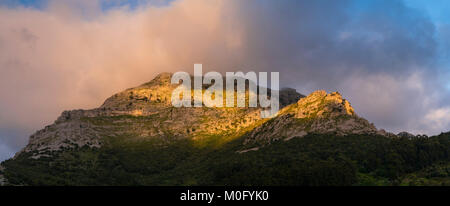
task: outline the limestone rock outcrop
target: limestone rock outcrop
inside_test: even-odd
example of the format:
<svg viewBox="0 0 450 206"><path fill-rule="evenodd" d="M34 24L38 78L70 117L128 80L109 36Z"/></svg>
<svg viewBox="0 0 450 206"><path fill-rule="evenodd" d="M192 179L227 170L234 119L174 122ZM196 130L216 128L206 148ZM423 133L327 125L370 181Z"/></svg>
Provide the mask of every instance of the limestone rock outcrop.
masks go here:
<svg viewBox="0 0 450 206"><path fill-rule="evenodd" d="M103 145L105 139L119 137L132 141L153 138L158 138L168 143L175 139L186 138L198 139L216 137L227 139L238 137L245 137L244 145L267 144L279 140L287 141L296 137L302 137L309 134L331 134L335 135L366 134L389 136L394 135L381 130L377 130L374 125L357 115L349 102L342 97L338 92L328 93L324 91L316 91L305 97L292 89L280 89L280 99L281 109L276 117L269 119L262 119L260 115L262 108L238 107L224 107L220 108L198 107L186 107L176 108L171 105L170 101L172 92L177 86L170 83L171 73L162 73L148 83L115 94L109 98L98 108L87 110L80 110L64 111L54 124L48 126L30 136L29 143L21 152L33 153L31 158L37 158L51 156L52 152L67 148L79 148L84 147L97 148Z"/></svg>
<svg viewBox="0 0 450 206"><path fill-rule="evenodd" d="M38 158L51 155L52 151L56 151L66 148L79 148L87 146L93 148L101 147L105 138L112 137L125 137L130 139L159 138L166 140L185 138L204 138L221 135L225 137L236 136L255 126L258 122L262 121L260 115L261 108L237 107L232 108L184 107L178 108L172 107L170 100L172 92L177 86L170 83L172 73L162 73L149 82L133 88L115 94L109 98L98 108L87 110L78 110L64 111L54 124L47 126L30 136L29 143L21 152L33 152L32 158ZM280 90L280 98L285 106L296 102L302 95L291 89Z"/></svg>
<svg viewBox="0 0 450 206"><path fill-rule="evenodd" d="M298 102L287 107L280 111L278 116L256 128L250 133L244 143L249 145L256 144L269 144L274 141L283 140L287 141L295 137L302 137L308 134L330 134L343 136L353 134L368 134L388 136L392 136L393 134L388 133L383 130L379 130L371 123L365 119L357 116L354 110L348 101L341 96L338 92L333 92L328 94L324 91L320 90L312 93L305 98L301 98Z"/></svg>

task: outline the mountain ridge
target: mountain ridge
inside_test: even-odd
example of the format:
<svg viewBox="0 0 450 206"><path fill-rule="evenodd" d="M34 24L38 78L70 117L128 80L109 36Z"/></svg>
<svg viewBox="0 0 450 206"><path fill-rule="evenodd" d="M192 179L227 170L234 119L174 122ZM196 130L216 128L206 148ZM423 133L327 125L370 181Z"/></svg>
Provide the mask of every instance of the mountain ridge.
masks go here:
<svg viewBox="0 0 450 206"><path fill-rule="evenodd" d="M121 92L117 93L106 99L100 107L88 110L78 110L64 111L54 124L50 125L30 136L29 144L20 152L37 152L32 158L38 158L48 151L56 151L61 149L87 146L94 148L102 146L102 137L104 128L87 119L91 118L114 117L126 116L133 117L155 117L146 122L153 124L154 128L140 130L140 135L149 137L169 135L181 138L195 137L202 133L228 135L225 133L234 133L241 129L243 130L255 127L255 130L251 131L245 143L258 142L258 139L269 139L269 143L280 139L272 136L286 136L282 139L288 140L294 137L302 137L309 133L334 133L341 135L364 133L369 134L377 134L387 136L396 136L383 130L377 130L374 125L356 114L348 101L344 99L337 91L329 94L322 90L316 91L306 97L298 93L293 89L287 88L280 90L281 109L275 118L262 120L259 116L260 108L208 108L204 107L198 108L173 108L170 104L171 93L178 85L170 83L171 73L163 73L158 75L152 80L139 86L127 89ZM266 132L262 136L256 134L268 128L272 128L273 132ZM171 130L171 134L155 128L162 126L167 130ZM280 128L274 128L269 123L277 123ZM114 121L107 127L115 127ZM138 123L130 127L139 127Z"/></svg>
<svg viewBox="0 0 450 206"><path fill-rule="evenodd" d="M102 132L100 126L89 120L103 117L108 118L125 116L132 117L142 117L146 118L151 117L147 123L151 123L155 126L147 130L143 129L141 132L149 137L154 136L161 136L167 133L160 130L161 125L172 132L168 135L181 137L184 136L190 137L197 133L206 132L214 134L229 132L248 126L261 120L259 114L262 108L253 108L249 107L241 108L236 107L230 108L209 108L205 107L173 108L170 103L171 93L178 85L170 83L171 73L163 73L158 75L152 80L139 86L127 89L113 95L105 100L103 104L98 108L87 110L76 110L64 111L57 119L54 123L37 132L30 136L29 144L20 152L38 152L32 158L39 158L42 152L51 151L56 151L65 148L81 147L86 145L93 148L97 147L101 147ZM280 102L282 107L292 103L304 96L291 89L282 89L280 92ZM115 127L113 122L110 126L108 127Z"/></svg>
<svg viewBox="0 0 450 206"><path fill-rule="evenodd" d="M86 145L92 148L101 147L102 129L97 125L85 120L91 118L128 116L135 117L148 117L155 116L156 120L152 119L155 126L166 124L167 129L179 132L172 136L192 136L192 133L206 132L215 134L231 132L243 128L250 127L257 122L261 123L266 121L257 116L261 108L172 108L170 104L171 93L178 85L170 83L171 73L163 73L158 75L152 80L137 87L130 88L115 94L105 100L103 104L98 108L87 110L78 110L64 111L54 124L50 125L30 136L29 144L20 152L37 152L32 158L40 158L47 151L56 151L64 148L81 147ZM377 130L374 125L356 115L349 102L343 98L337 91L329 94L322 90L316 91L306 97L289 88L280 90L280 100L282 107L278 115L269 122L280 124L280 128L271 128L275 131L262 136L255 134L273 126L266 124L258 125L250 134L245 143L255 142L259 139L270 139L275 135L285 135L285 141L295 137L302 137L309 133L331 133L335 132L340 135L363 133L390 136L396 136L383 130ZM161 136L166 134L160 130L150 130L141 130L148 136ZM337 117L346 121L335 121ZM273 137L270 141L280 139ZM212 127L218 131L211 131ZM204 125L197 124L202 121Z"/></svg>
<svg viewBox="0 0 450 206"><path fill-rule="evenodd" d="M417 184L414 171L424 175L440 174L444 179L430 179L430 184L445 183L450 151L450 133L434 137L416 136L406 133L393 134L376 128L372 123L357 115L350 103L337 92L316 91L306 96L299 94L293 89L280 89L281 109L275 117L262 119L260 113L262 108L243 107L221 108L197 107L172 107L169 100L171 92L177 85L170 84L170 73L164 73L149 82L117 93L106 99L100 107L89 110L65 110L55 122L30 136L29 144L12 158L1 163L0 172L0 183L16 185L206 185L352 185L365 185L370 184L395 185L398 178L404 178L405 184Z"/></svg>
<svg viewBox="0 0 450 206"><path fill-rule="evenodd" d="M330 133L342 136L353 134L373 134L391 137L395 137L395 134L389 133L382 129L378 130L374 125L365 119L358 116L347 100L343 98L339 92L333 92L328 94L323 90L319 90L312 93L306 97L301 99L295 104L283 108L273 120L266 124L256 128L249 136L246 143L257 142L262 140L268 142L283 139L287 141L295 137L301 137L305 136L309 133L322 134L326 134ZM276 135L279 138L271 138Z"/></svg>

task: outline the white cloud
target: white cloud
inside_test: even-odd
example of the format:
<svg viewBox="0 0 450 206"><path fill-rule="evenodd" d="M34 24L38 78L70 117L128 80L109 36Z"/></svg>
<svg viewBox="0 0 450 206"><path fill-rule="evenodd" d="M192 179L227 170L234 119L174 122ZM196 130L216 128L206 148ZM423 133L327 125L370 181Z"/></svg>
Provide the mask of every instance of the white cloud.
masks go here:
<svg viewBox="0 0 450 206"><path fill-rule="evenodd" d="M433 109L428 112L428 114L426 114L424 124L425 124L433 130L439 131L440 129L443 133L447 131L443 131L443 128L450 128L450 107L442 107L444 108Z"/></svg>

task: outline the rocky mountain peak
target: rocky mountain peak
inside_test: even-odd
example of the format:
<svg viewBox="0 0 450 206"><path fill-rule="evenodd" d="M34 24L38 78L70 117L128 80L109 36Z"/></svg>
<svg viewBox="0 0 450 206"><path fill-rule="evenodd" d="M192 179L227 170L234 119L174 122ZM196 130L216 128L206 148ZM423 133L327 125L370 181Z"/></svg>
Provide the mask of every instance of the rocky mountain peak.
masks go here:
<svg viewBox="0 0 450 206"><path fill-rule="evenodd" d="M173 74L168 72L165 72L158 74L156 77L149 82L146 83L141 86L161 85L164 85L169 86L171 83L171 78Z"/></svg>
<svg viewBox="0 0 450 206"><path fill-rule="evenodd" d="M333 117L343 115L348 115L352 116L355 115L354 109L353 109L348 101L344 99L339 92L333 92L329 94L322 90L319 90L312 93L306 97L301 99L297 103L297 111L295 115L296 118L326 117L330 116Z"/></svg>
<svg viewBox="0 0 450 206"><path fill-rule="evenodd" d="M115 110L136 112L144 114L148 114L154 112L154 109L160 106L166 107L170 105L170 101L172 92L177 85L171 83L171 73L161 73L152 80L148 82L137 87L131 88L116 94L107 99L101 107L101 108Z"/></svg>
<svg viewBox="0 0 450 206"><path fill-rule="evenodd" d="M343 136L354 134L372 134L386 136L396 136L383 130L378 130L374 125L365 119L358 116L347 100L343 98L339 92L328 93L322 90L318 90L301 99L295 104L288 106L280 111L278 116L256 128L249 134L245 142L248 145L259 145L270 144L272 141L283 140L287 141L295 137L302 137L308 134L329 134Z"/></svg>
<svg viewBox="0 0 450 206"><path fill-rule="evenodd" d="M302 137L308 134L322 134L329 133L337 135L360 134L375 134L388 136L389 134L381 130L377 130L374 125L357 115L348 101L344 99L340 93L336 92L328 93L322 90L316 91L305 97L292 89L280 89L280 103L281 109L276 117L269 119L261 119L260 114L261 108L226 108L188 107L176 108L171 105L171 93L178 85L170 83L172 73L163 73L158 75L151 81L136 87L125 90L110 97L98 108L87 110L76 110L66 111L52 124L30 136L29 144L22 151L33 152L33 158L51 155L52 151L60 150L66 148L77 148L85 146L94 147L102 147L105 138L116 137L126 137L131 141L136 140L158 138L163 140L188 138L197 139L208 138L212 136L228 139L244 137L244 144L259 143L268 143L281 139L288 140L295 137Z"/></svg>
<svg viewBox="0 0 450 206"><path fill-rule="evenodd" d="M236 136L261 120L260 113L260 108L222 108L190 107L174 108L171 104L171 92L179 85L171 84L171 73L163 73L158 75L152 80L139 86L119 92L110 97L98 108L87 110L76 110L64 111L54 124L48 126L30 136L29 144L21 151L28 152L33 152L33 158L38 158L50 155L51 151L55 151L67 148L77 148L85 146L94 147L101 147L105 137L126 136L132 139L171 138L175 139L184 138L200 138L213 135ZM280 93L281 107L295 103L303 96L292 89L283 89Z"/></svg>

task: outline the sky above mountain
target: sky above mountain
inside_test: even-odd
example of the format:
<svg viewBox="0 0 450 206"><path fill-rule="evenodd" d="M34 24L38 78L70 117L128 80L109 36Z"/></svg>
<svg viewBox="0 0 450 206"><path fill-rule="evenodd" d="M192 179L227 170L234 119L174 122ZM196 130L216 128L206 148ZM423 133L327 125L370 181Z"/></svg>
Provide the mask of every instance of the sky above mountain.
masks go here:
<svg viewBox="0 0 450 206"><path fill-rule="evenodd" d="M0 160L8 158L26 144L31 133L53 122L63 110L98 107L108 96L119 91L151 80L157 73L183 71L193 72L193 63L202 63L205 71L280 71L280 86L295 88L304 95L319 89L339 92L350 101L358 114L372 122L378 127L394 132L407 131L431 135L450 130L450 77L449 73L450 27L450 5L444 0L379 0L369 1L347 0L333 1L311 0L281 1L196 0L0 0L0 115Z"/></svg>

